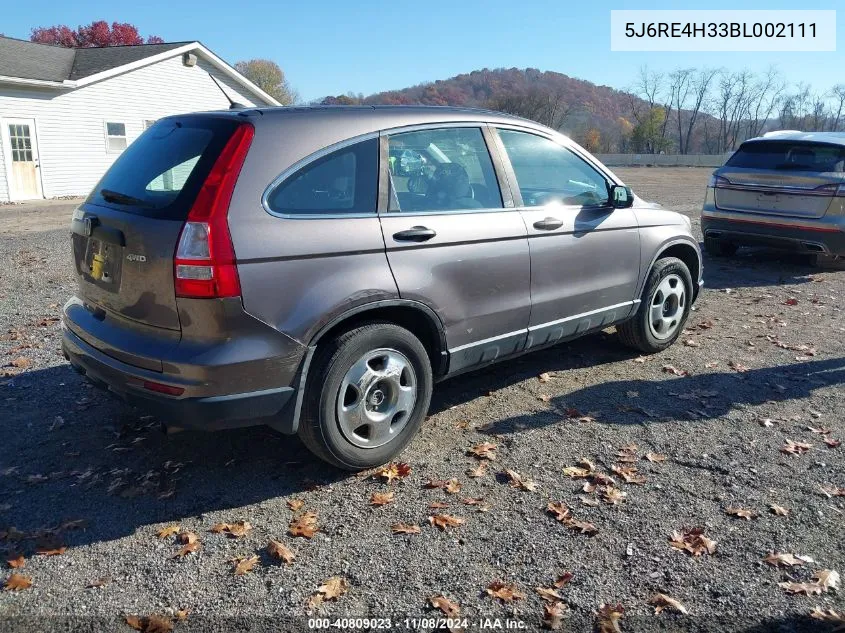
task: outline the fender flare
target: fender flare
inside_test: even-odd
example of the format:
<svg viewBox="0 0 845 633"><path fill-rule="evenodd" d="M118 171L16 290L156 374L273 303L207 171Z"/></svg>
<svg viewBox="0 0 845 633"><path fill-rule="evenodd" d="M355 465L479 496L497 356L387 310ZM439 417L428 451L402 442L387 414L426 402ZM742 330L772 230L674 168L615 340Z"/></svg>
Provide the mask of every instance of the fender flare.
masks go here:
<svg viewBox="0 0 845 633"><path fill-rule="evenodd" d="M636 298L640 298L649 274L658 259L660 259L667 250L673 246L682 245L687 246L695 252L698 262L699 272L698 279L693 279L693 293L696 298L700 289L699 283L703 269L703 263L701 253L697 242L692 239L683 237L678 237L670 240L661 245L647 267L645 269L637 289Z"/></svg>

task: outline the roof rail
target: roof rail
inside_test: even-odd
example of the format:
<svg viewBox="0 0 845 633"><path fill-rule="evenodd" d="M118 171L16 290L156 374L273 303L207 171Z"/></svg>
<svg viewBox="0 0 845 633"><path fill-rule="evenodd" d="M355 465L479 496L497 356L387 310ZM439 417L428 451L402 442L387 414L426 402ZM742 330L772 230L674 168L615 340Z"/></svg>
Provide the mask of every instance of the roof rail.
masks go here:
<svg viewBox="0 0 845 633"><path fill-rule="evenodd" d="M765 133L762 135L764 139L765 138L787 134L804 133L800 130L774 130Z"/></svg>

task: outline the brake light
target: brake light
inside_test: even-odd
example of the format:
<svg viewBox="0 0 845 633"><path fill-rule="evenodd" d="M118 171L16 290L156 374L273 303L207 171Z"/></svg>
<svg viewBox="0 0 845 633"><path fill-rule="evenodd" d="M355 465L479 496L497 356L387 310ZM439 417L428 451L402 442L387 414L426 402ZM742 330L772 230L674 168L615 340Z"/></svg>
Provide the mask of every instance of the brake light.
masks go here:
<svg viewBox="0 0 845 633"><path fill-rule="evenodd" d="M833 183L835 184L830 184L821 186L815 189L815 191L820 192L824 192L831 196L836 197L845 197L845 184L837 184Z"/></svg>
<svg viewBox="0 0 845 633"><path fill-rule="evenodd" d="M243 122L234 132L212 167L193 204L181 232L174 258L174 280L176 296L194 298L215 298L240 296L241 292L236 265L236 260L228 225L227 217L233 191L254 135L254 126Z"/></svg>
<svg viewBox="0 0 845 633"><path fill-rule="evenodd" d="M708 182L707 186L713 188L718 188L730 186L732 184L727 178L713 174L710 178Z"/></svg>

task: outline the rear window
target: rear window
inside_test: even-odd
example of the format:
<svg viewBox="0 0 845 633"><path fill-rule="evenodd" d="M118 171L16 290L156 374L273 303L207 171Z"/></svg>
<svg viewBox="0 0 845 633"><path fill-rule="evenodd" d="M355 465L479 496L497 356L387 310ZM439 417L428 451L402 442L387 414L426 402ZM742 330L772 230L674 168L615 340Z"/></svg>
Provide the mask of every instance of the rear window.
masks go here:
<svg viewBox="0 0 845 633"><path fill-rule="evenodd" d="M170 118L161 120L150 127L125 150L103 177L89 196L88 202L150 217L184 220L187 216L191 206L216 159L238 123L227 119Z"/></svg>
<svg viewBox="0 0 845 633"><path fill-rule="evenodd" d="M827 172L845 172L845 148L831 144L779 141L758 141L743 144L735 154L727 161L726 166L743 168L758 169L807 171L820 173Z"/></svg>

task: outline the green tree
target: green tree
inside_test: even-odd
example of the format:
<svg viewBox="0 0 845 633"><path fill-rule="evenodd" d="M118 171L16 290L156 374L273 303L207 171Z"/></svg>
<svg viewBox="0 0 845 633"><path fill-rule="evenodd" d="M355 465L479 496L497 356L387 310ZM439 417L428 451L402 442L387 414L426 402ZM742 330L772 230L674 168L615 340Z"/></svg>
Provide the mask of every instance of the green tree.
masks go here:
<svg viewBox="0 0 845 633"><path fill-rule="evenodd" d="M281 68L275 62L265 59L253 59L235 63L235 69L283 105L290 105L296 101L297 95L288 82Z"/></svg>
<svg viewBox="0 0 845 633"><path fill-rule="evenodd" d="M666 113L663 107L653 106L645 116L641 117L640 121L633 129L631 133L631 141L634 151L639 152L655 154L668 150L672 142L663 135L663 126L666 119Z"/></svg>

